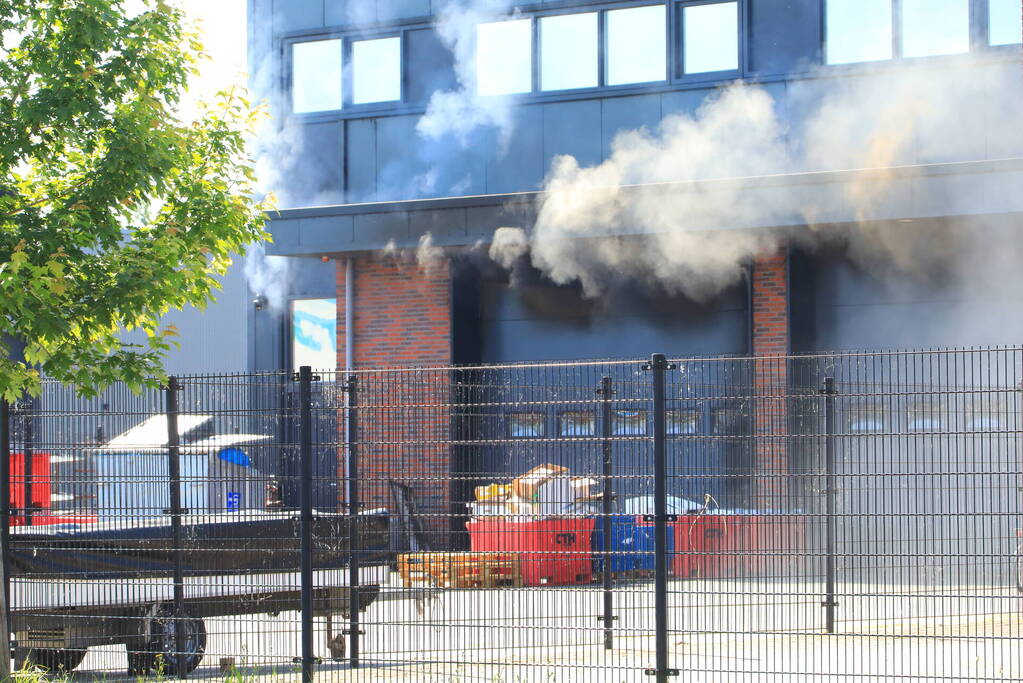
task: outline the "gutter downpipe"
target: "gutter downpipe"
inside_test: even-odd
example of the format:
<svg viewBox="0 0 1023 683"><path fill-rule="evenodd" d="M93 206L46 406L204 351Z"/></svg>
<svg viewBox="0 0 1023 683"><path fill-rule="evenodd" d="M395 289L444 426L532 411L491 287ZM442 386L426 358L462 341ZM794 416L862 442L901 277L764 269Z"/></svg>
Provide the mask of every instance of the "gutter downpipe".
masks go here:
<svg viewBox="0 0 1023 683"><path fill-rule="evenodd" d="M353 342L354 338L353 327L354 318L353 311L354 279L354 259L348 255L345 260L344 307L344 333L345 356L344 364L345 374L342 381L346 383L354 368ZM347 481L350 475L351 434L348 429L349 420L345 419L345 476ZM347 414L350 404L349 392L344 391L344 406Z"/></svg>
<svg viewBox="0 0 1023 683"><path fill-rule="evenodd" d="M353 331L352 327L353 319L353 306L354 272L353 274L354 261L351 257L347 257L345 263L345 309L344 313L345 331L345 366L346 374L353 370L353 350L352 346L353 338Z"/></svg>

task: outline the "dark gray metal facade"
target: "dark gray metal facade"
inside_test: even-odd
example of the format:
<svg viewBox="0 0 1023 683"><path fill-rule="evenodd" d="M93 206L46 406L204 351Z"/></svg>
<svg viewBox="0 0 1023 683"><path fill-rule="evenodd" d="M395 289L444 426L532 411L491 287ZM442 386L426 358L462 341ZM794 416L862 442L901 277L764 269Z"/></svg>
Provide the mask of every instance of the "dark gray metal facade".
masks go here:
<svg viewBox="0 0 1023 683"><path fill-rule="evenodd" d="M286 148L278 163L283 210L271 216L269 254L331 258L385 247L414 248L427 233L436 246L459 247L487 243L498 226L532 226L545 176L555 155L570 154L584 167L606 161L617 133L644 127L653 131L669 113L694 114L706 99L737 78L759 84L771 97L790 138L800 139L808 115L837 82L886 77L873 64L823 66L825 0L740 0L739 71L695 77L681 75L676 67L664 83L514 95L509 138L503 142L492 128L478 127L465 147L425 139L415 130L433 92L457 87L453 56L434 30L442 0L379 0L352 4L322 0L249 0L252 71L256 88L269 97ZM907 222L936 227L953 218L968 226L996 222L1009 232L1023 210L1023 194L1005 190L1023 183L1023 137L1005 138L988 129L998 103L980 101L959 113L963 127L981 132L967 144L951 139L947 150L912 143L892 158L889 172L897 188L886 200L857 213L849 208L844 194L864 179L862 171L795 171L784 176L743 179L745 189L777 209L761 219L708 225L706 229L804 229L807 218L798 202L811 196L818 211L816 229L843 229L855 221L899 229ZM799 351L1009 342L1023 332L1015 323L992 326L987 321L1017 319L1018 303L1011 295L995 296L958 276L940 285L903 274L882 273L859 260L809 250L795 256L791 286L793 349ZM453 329L472 338L455 341L455 359L504 361L521 359L631 355L607 331L626 321L638 352L650 344L681 353L749 353L749 301L741 287L702 307L661 297L651 309L627 318L616 317L614 302L578 303L554 314L527 311L528 291L507 289L498 282L484 286L481 300L457 303ZM400 34L403 41L403 98L396 103L348 106L336 111L297 115L289 113L290 46L296 42L335 37L362 38ZM987 29L986 0L970 0L973 45L982 51L985 74L1011 74L1018 71L1018 49L979 48L979 32ZM625 7L651 3L556 1L508 5L526 15ZM688 1L668 3L670 22ZM418 179L432 169L436 183L426 188ZM313 267L311 259L301 259L291 272ZM634 226L621 225L620 234L640 233ZM1023 96L1023 81L1007 79ZM571 299L574 293L566 289L555 296ZM1003 282L1014 281L1008 265Z"/></svg>

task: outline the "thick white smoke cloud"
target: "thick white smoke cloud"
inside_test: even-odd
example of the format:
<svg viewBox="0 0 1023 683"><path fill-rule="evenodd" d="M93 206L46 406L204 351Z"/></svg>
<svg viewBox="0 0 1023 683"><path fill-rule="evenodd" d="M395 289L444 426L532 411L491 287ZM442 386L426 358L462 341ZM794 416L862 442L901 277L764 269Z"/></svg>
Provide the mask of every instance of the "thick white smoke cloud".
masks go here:
<svg viewBox="0 0 1023 683"><path fill-rule="evenodd" d="M852 227L838 235L853 256L869 266L924 272L958 257L956 242L913 229L895 230L880 221L892 205L905 200L906 180L920 175L920 164L999 158L1021 148L1017 112L1021 92L1017 70L975 58L962 58L953 64L893 65L869 76L807 81L812 97L800 102L798 94L778 103L756 85L735 84L721 90L692 115L667 115L656 130L625 131L614 139L610 156L601 164L583 168L570 156L554 159L532 231L504 227L493 237L491 257L507 267L528 249L533 264L557 283L579 282L588 296L595 296L617 278L646 281L702 301L738 281L749 258L773 249L782 235L771 226L810 225L812 243L836 240L835 216L852 217ZM831 183L804 184L799 172L850 172ZM790 130L777 110L801 105L811 112Z"/></svg>

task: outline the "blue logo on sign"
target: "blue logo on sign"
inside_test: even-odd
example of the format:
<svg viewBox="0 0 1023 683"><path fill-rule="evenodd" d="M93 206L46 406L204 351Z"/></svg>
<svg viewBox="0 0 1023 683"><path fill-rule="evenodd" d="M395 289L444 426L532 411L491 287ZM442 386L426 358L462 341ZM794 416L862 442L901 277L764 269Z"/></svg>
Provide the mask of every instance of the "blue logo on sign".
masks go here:
<svg viewBox="0 0 1023 683"><path fill-rule="evenodd" d="M227 491L226 506L228 511L237 510L240 508L240 493L236 491Z"/></svg>

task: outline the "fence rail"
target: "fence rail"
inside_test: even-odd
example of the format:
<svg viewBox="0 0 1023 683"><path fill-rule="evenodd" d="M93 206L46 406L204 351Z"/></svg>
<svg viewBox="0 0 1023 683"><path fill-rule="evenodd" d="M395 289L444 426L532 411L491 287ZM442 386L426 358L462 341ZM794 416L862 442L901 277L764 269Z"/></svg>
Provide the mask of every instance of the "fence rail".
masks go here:
<svg viewBox="0 0 1023 683"><path fill-rule="evenodd" d="M1023 678L1020 660L1021 392L1023 348L739 358L687 358L435 368L178 376L163 390L134 394L116 385L94 400L79 399L74 388L46 382L41 396L5 407L0 500L4 565L15 665L71 671L80 679L145 676L203 677L234 671L262 680L653 680L1006 680Z"/></svg>

